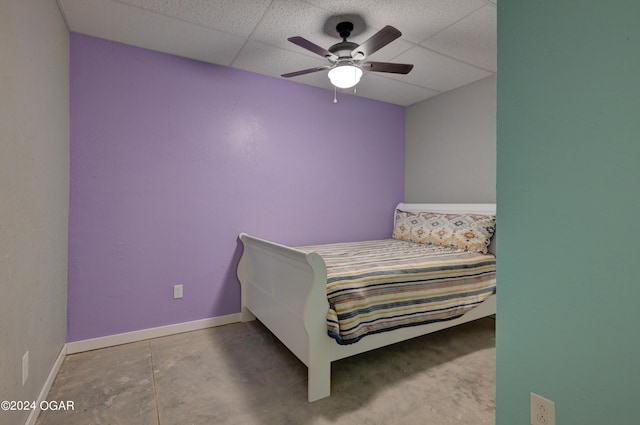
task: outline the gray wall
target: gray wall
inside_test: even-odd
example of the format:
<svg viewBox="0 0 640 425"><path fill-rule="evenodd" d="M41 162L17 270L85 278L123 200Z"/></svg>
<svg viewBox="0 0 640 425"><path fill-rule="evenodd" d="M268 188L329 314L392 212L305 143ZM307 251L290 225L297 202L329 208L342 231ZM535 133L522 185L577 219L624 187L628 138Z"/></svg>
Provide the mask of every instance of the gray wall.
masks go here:
<svg viewBox="0 0 640 425"><path fill-rule="evenodd" d="M405 202L478 203L494 203L496 199L496 77L492 76L408 107L406 113L406 147Z"/></svg>
<svg viewBox="0 0 640 425"><path fill-rule="evenodd" d="M66 325L67 247L69 190L69 49L68 32L54 0L1 0L0 5L0 289L0 394L2 400L35 400L39 393L65 341ZM0 412L0 424L23 424L30 412ZM22 386L22 356L29 350L30 366L28 381Z"/></svg>

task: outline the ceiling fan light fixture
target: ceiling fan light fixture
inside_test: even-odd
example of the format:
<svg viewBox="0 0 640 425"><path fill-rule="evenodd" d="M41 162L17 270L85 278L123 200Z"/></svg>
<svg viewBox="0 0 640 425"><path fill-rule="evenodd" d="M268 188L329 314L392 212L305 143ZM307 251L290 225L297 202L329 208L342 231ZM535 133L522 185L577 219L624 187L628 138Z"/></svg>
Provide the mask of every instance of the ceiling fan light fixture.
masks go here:
<svg viewBox="0 0 640 425"><path fill-rule="evenodd" d="M351 63L346 63L342 64L339 64L329 70L328 77L334 86L343 89L351 88L358 84L363 74L363 72L361 68Z"/></svg>

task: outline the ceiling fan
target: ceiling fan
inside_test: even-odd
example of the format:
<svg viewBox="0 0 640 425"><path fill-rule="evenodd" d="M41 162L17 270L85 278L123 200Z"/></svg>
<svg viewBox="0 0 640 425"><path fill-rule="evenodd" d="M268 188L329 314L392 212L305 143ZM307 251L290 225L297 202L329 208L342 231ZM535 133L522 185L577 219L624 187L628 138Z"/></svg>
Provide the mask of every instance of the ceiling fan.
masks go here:
<svg viewBox="0 0 640 425"><path fill-rule="evenodd" d="M385 62L365 61L366 58L402 35L400 31L390 25L386 26L360 45L347 40L354 28L353 23L347 21L337 24L336 30L343 40L325 49L299 36L287 38L289 41L327 59L330 64L289 73L282 74L282 77L288 78L329 69L328 76L332 84L336 87L344 89L354 87L360 80L364 71L403 74L408 74L412 69L414 65Z"/></svg>

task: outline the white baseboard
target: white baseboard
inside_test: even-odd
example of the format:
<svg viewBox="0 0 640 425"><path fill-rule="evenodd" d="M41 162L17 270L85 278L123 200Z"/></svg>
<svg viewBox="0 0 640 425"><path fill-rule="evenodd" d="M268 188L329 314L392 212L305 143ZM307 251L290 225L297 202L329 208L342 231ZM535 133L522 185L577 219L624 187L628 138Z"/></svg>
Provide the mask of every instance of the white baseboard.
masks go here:
<svg viewBox="0 0 640 425"><path fill-rule="evenodd" d="M66 350L67 354L71 354L103 348L134 342L192 331L239 322L241 317L240 313L228 315L171 325L112 335L90 339L71 342L66 344Z"/></svg>
<svg viewBox="0 0 640 425"><path fill-rule="evenodd" d="M36 402L36 408L30 411L30 413L25 422L25 425L35 425L36 421L40 412L40 405L42 401L46 400L50 389L60 368L65 357L67 353L67 345L65 344L62 348L52 367L52 368L41 390Z"/></svg>

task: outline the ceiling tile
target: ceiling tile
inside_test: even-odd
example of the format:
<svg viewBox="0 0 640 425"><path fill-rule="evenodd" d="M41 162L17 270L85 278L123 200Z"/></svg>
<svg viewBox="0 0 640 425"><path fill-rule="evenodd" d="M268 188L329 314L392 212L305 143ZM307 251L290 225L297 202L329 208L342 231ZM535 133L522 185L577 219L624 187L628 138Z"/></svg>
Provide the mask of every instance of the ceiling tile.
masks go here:
<svg viewBox="0 0 640 425"><path fill-rule="evenodd" d="M309 3L326 10L330 10L334 13L352 13L361 14L369 27L379 30L387 25L391 25L403 32L403 38L414 43L418 43L437 32L461 19L472 12L487 4L485 0L406 0L400 1L378 0L352 0L348 2L341 0L305 0Z"/></svg>
<svg viewBox="0 0 640 425"><path fill-rule="evenodd" d="M187 23L183 21L162 16L136 7L128 6L118 2L98 0L59 0L71 31L171 54L228 66L247 40L238 36Z"/></svg>
<svg viewBox="0 0 640 425"><path fill-rule="evenodd" d="M496 71L496 38L497 19L495 6L487 5L428 39L420 44L430 49L494 72Z"/></svg>
<svg viewBox="0 0 640 425"><path fill-rule="evenodd" d="M318 57L319 56L289 42L288 38L294 36L300 36L322 47L326 48L339 41L338 37L333 37L323 34L322 29L323 22L329 16L326 11L297 0L274 0L254 32L251 38L273 46L310 56Z"/></svg>
<svg viewBox="0 0 640 425"><path fill-rule="evenodd" d="M234 67L252 72L278 77L282 74L325 65L329 62L321 58L312 58L305 55L296 53L281 49L255 41L249 41L233 63ZM299 81L300 77L292 77L297 81Z"/></svg>
<svg viewBox="0 0 640 425"><path fill-rule="evenodd" d="M408 75L388 74L389 78L398 79L413 84L439 91L447 91L486 77L493 73L461 62L431 51L423 47L417 46L395 58L396 62L415 64L413 69Z"/></svg>
<svg viewBox="0 0 640 425"><path fill-rule="evenodd" d="M401 38L393 41L367 58L367 60L378 61L391 61L395 58L401 54L414 47L416 45Z"/></svg>
<svg viewBox="0 0 640 425"><path fill-rule="evenodd" d="M138 7L164 15L232 34L248 37L255 27L271 2L270 0L217 0L213 1L207 0L113 0L118 2Z"/></svg>
<svg viewBox="0 0 640 425"><path fill-rule="evenodd" d="M274 0L252 35L252 39L277 47L310 56L318 57L317 55L290 42L286 39L293 36L300 36L326 49L342 40L333 26L327 28L326 23L336 21L330 19L334 13L299 0ZM348 40L360 44L377 32L380 28L366 27L368 28L354 28L352 35Z"/></svg>
<svg viewBox="0 0 640 425"><path fill-rule="evenodd" d="M392 79L386 77L386 74L371 73L367 73L362 79L357 88L357 95L363 97L404 106L408 106L439 94L439 92Z"/></svg>

